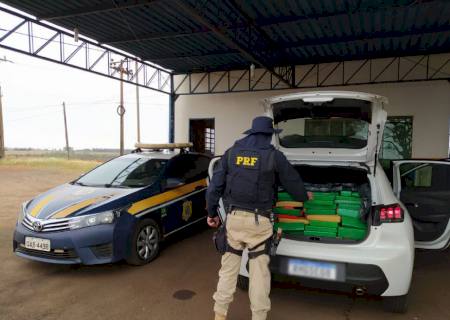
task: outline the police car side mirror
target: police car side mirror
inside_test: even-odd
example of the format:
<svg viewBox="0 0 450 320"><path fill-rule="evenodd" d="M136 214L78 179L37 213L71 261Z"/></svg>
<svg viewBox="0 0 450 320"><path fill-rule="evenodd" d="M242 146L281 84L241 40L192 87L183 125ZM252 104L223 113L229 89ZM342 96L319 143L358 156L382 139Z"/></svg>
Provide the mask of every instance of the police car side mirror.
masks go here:
<svg viewBox="0 0 450 320"><path fill-rule="evenodd" d="M184 184L185 183L183 179L175 178L168 178L164 186L165 189L172 189L180 186Z"/></svg>

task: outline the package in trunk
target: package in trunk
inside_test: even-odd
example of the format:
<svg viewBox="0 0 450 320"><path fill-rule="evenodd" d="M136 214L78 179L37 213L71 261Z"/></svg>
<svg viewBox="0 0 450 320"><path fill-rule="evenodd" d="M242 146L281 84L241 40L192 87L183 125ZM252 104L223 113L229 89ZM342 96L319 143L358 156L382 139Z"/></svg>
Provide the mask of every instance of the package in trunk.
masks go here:
<svg viewBox="0 0 450 320"><path fill-rule="evenodd" d="M303 207L300 207L301 203L294 203L298 207L293 207L293 199L288 193L284 192L278 193L278 202L273 212L277 214L278 222L274 225L276 231L280 227L285 234L299 234L310 237L329 238L339 238L353 240L361 240L365 238L367 234L367 224L361 219L362 211L362 202L361 195L353 190L347 190L343 189L338 192L325 192L317 191L313 192L313 199L305 201ZM296 221L290 218L304 219ZM307 218L300 218L305 215Z"/></svg>

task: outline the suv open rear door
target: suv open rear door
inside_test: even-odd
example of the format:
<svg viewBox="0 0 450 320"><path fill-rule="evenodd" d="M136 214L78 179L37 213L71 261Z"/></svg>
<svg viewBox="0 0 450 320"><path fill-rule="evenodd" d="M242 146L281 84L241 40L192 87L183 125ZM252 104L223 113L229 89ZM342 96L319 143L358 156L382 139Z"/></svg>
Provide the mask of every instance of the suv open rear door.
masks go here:
<svg viewBox="0 0 450 320"><path fill-rule="evenodd" d="M406 207L413 221L415 242L417 248L430 249L443 249L449 246L450 236L450 161L410 160L402 160L393 162L393 181L394 191Z"/></svg>

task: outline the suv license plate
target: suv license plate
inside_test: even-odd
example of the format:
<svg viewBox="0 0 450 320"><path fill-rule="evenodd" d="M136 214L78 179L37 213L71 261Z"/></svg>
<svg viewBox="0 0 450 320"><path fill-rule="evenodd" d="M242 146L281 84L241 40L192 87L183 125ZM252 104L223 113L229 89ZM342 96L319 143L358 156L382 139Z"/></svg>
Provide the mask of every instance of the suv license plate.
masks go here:
<svg viewBox="0 0 450 320"><path fill-rule="evenodd" d="M288 273L289 275L328 280L337 280L337 267L335 264L323 262L319 262L307 260L295 259L290 259L288 263Z"/></svg>
<svg viewBox="0 0 450 320"><path fill-rule="evenodd" d="M50 240L46 239L37 238L31 237L26 237L25 240L25 248L35 250L50 252L51 248L51 245Z"/></svg>

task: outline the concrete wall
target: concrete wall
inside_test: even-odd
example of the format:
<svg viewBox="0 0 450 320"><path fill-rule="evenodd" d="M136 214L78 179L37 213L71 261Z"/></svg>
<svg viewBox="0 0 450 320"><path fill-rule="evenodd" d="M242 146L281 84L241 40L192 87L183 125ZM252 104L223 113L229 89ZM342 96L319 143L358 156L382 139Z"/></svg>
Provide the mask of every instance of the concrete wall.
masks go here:
<svg viewBox="0 0 450 320"><path fill-rule="evenodd" d="M391 84L380 84L327 88L327 90L336 89L367 92L378 94L388 97L390 104L387 110L389 116L414 116L413 131L413 157L420 158L438 157L448 157L449 135L450 101L450 84L446 81L434 81L432 82L418 82ZM220 154L230 146L234 140L242 136L242 132L251 126L252 118L263 113L263 109L259 102L262 98L307 90L283 90L258 92L202 95L180 96L176 103L175 130L175 137L177 142L187 141L189 137L189 119L200 118L215 118L216 134L216 154Z"/></svg>

